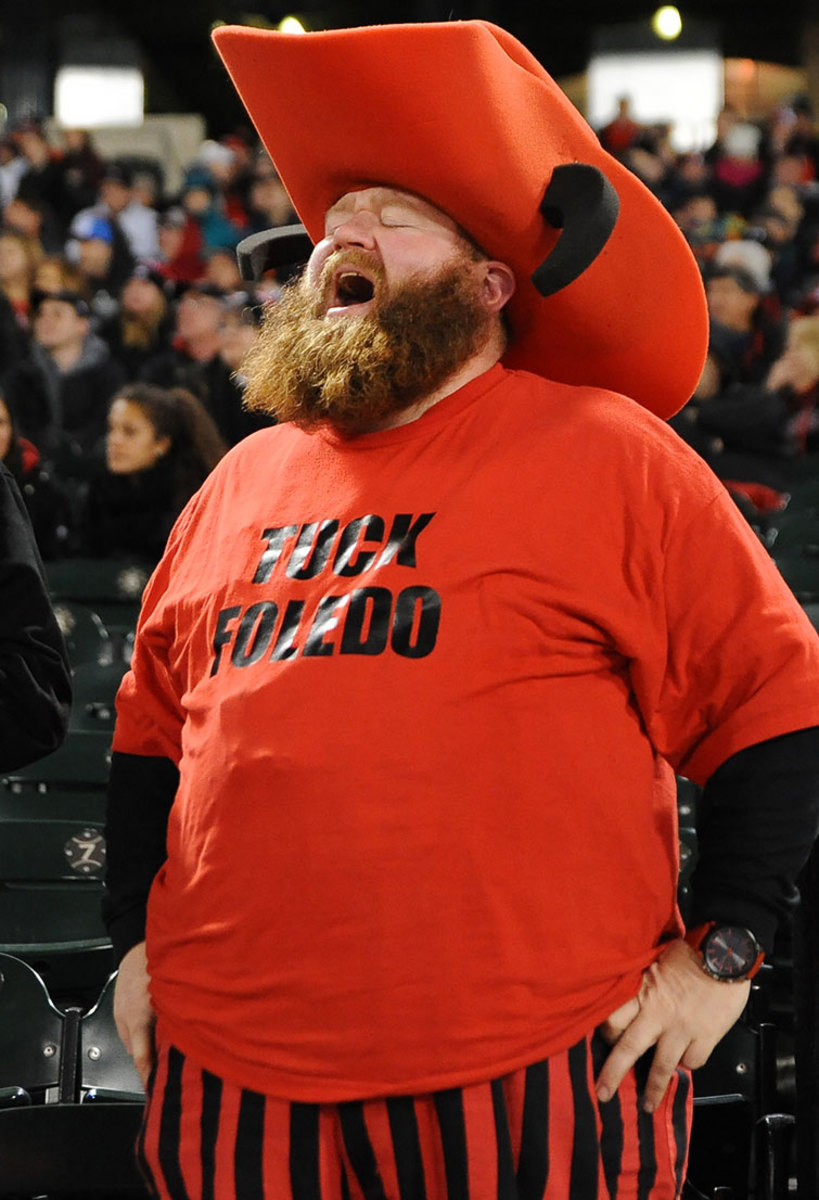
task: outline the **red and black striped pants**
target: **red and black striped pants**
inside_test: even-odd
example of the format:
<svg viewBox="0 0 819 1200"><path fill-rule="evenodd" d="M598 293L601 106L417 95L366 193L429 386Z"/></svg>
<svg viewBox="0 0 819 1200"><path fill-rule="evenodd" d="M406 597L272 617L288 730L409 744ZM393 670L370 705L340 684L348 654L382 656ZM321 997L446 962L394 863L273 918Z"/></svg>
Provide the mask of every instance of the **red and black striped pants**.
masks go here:
<svg viewBox="0 0 819 1200"><path fill-rule="evenodd" d="M291 1103L230 1085L192 1062L173 1047L160 1049L138 1149L141 1166L155 1196L165 1200L672 1200L680 1194L685 1171L692 1102L689 1073L679 1069L660 1107L650 1116L639 1105L649 1063L642 1060L607 1104L598 1103L592 1083L608 1049L596 1035L553 1057L490 1082L416 1096L331 1104Z"/></svg>

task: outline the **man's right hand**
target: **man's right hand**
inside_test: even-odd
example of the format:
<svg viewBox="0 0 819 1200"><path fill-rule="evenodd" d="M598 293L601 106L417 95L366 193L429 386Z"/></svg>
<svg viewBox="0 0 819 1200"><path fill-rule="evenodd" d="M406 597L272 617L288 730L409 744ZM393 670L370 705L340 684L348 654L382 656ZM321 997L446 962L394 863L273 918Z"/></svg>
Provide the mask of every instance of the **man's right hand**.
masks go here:
<svg viewBox="0 0 819 1200"><path fill-rule="evenodd" d="M149 990L150 977L148 973L145 943L141 942L131 948L121 960L115 989L114 1004L114 1016L119 1035L126 1049L132 1058L142 1082L146 1086L154 1061L155 1051L153 1033L155 1017L151 1004Z"/></svg>

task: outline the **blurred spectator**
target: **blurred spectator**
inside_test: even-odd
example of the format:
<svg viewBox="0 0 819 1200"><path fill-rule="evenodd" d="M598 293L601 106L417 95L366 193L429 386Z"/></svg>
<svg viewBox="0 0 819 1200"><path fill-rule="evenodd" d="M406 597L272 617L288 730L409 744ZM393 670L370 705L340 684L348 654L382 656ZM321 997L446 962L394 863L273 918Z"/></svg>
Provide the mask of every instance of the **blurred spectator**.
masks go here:
<svg viewBox="0 0 819 1200"><path fill-rule="evenodd" d="M56 220L61 232L65 230L70 218L64 184L63 167L60 157L50 146L41 129L34 122L27 122L12 135L26 163L26 169L18 183L17 196L25 200L39 201Z"/></svg>
<svg viewBox="0 0 819 1200"><path fill-rule="evenodd" d="M27 161L19 152L12 140L8 138L1 138L0 143L0 208L5 208L16 196L21 178L27 169Z"/></svg>
<svg viewBox="0 0 819 1200"><path fill-rule="evenodd" d="M127 379L136 379L147 362L152 358L169 350L173 326L166 289L168 285L161 275L145 264L138 264L122 289L118 313L100 325L98 332L108 345L113 357L124 367Z"/></svg>
<svg viewBox="0 0 819 1200"><path fill-rule="evenodd" d="M241 277L235 252L231 249L221 248L215 248L207 256L204 281L212 284L227 294L242 291L246 286Z"/></svg>
<svg viewBox="0 0 819 1200"><path fill-rule="evenodd" d="M785 321L772 315L763 301L763 285L748 269L738 265L714 266L706 280L706 292L710 323L709 352L719 365L721 381L719 390L723 391L735 383L758 383L764 380L771 366L781 353L785 342Z"/></svg>
<svg viewBox="0 0 819 1200"><path fill-rule="evenodd" d="M81 210L72 222L71 232L76 238L79 219L102 216L121 232L133 258L144 261L155 260L159 254L159 245L157 227L158 215L155 209L145 205L135 196L132 185L133 177L130 168L115 162L108 162L99 189L98 202L91 207Z"/></svg>
<svg viewBox="0 0 819 1200"><path fill-rule="evenodd" d="M83 208L91 207L96 201L99 189L105 173L105 164L103 159L95 149L89 132L81 129L64 129L61 134L64 147L62 162L63 170L63 182L66 200L66 210L71 218Z"/></svg>
<svg viewBox="0 0 819 1200"><path fill-rule="evenodd" d="M184 389L168 390L141 383L125 385L114 398L109 411L104 467L90 479L83 517L80 551L95 556L132 555L151 562L158 561L175 518L227 449L214 424L198 400Z"/></svg>
<svg viewBox="0 0 819 1200"><path fill-rule="evenodd" d="M180 198L180 202L187 215L195 222L200 232L202 249L204 255L216 248L234 249L242 237L244 231L226 216L217 184L205 178L197 178L188 182L183 189Z"/></svg>
<svg viewBox="0 0 819 1200"><path fill-rule="evenodd" d="M714 198L708 192L694 192L673 211L673 216L684 234L695 257L702 268L712 261L719 247L729 239L740 237L744 227L743 219L734 214L720 215Z"/></svg>
<svg viewBox="0 0 819 1200"><path fill-rule="evenodd" d="M221 330L221 357L233 373L237 383L241 386L241 377L236 375L246 354L255 342L262 317L262 305L256 302L256 298L246 293L234 292L231 296L223 318Z"/></svg>
<svg viewBox="0 0 819 1200"><path fill-rule="evenodd" d="M173 206L160 215L158 229L160 252L157 268L166 279L175 283L191 283L202 278L205 270L205 262L202 255L203 239L198 223L179 206Z"/></svg>
<svg viewBox="0 0 819 1200"><path fill-rule="evenodd" d="M724 108L718 120L718 139L705 155L712 174L711 190L721 213L735 212L746 217L759 205L767 185L766 164L762 156L762 132L756 125L740 119L730 108Z"/></svg>
<svg viewBox="0 0 819 1200"><path fill-rule="evenodd" d="M800 182L804 183L819 180L819 136L814 120L812 107L807 97L799 97L792 105L794 119L784 149L785 156L797 159L800 164Z"/></svg>
<svg viewBox="0 0 819 1200"><path fill-rule="evenodd" d="M604 148L615 157L622 157L627 150L635 145L643 130L643 126L634 119L631 112L631 102L628 96L624 95L618 98L616 116L607 124L600 129L599 138Z"/></svg>
<svg viewBox="0 0 819 1200"><path fill-rule="evenodd" d="M3 209L3 226L14 229L39 241L47 254L62 253L64 249L64 234L55 217L44 203L35 197L25 197L19 194Z"/></svg>
<svg viewBox="0 0 819 1200"><path fill-rule="evenodd" d="M673 209L693 195L707 194L710 183L710 170L701 152L680 153L676 158L666 198L668 207Z"/></svg>
<svg viewBox="0 0 819 1200"><path fill-rule="evenodd" d="M773 189L764 206L753 216L752 225L772 257L771 273L778 294L787 303L795 302L808 274L808 264L798 241L804 210L800 203L786 198L795 196L793 190L782 186Z"/></svg>
<svg viewBox="0 0 819 1200"><path fill-rule="evenodd" d="M0 461L15 479L29 515L41 556L47 560L65 556L69 546L72 524L71 506L67 495L58 485L50 473L43 468L39 451L30 441L17 434L11 412L0 392Z"/></svg>
<svg viewBox="0 0 819 1200"><path fill-rule="evenodd" d="M133 270L134 258L124 235L113 220L87 210L77 216L72 224L72 233L83 283L83 291L89 300L94 315L103 320L113 316L118 308L120 291Z"/></svg>
<svg viewBox="0 0 819 1200"><path fill-rule="evenodd" d="M719 438L722 443L722 452L710 462L722 479L760 482L781 491L787 491L792 482L794 462L819 450L819 315L794 319L789 327L786 346L762 385L739 385L699 407L695 418L699 429Z"/></svg>
<svg viewBox="0 0 819 1200"><path fill-rule="evenodd" d="M148 361L141 374L141 379L163 387L184 387L198 397L215 422L223 438L230 446L259 426L258 421L243 410L241 386L232 378L232 368L222 357L222 330L230 305L222 290L204 282L186 286L177 304L175 319L175 334L171 350Z"/></svg>
<svg viewBox="0 0 819 1200"><path fill-rule="evenodd" d="M769 249L760 241L742 237L725 240L716 248L712 262L714 268L723 267L738 267L751 274L759 295L766 295L771 292L772 282L772 255Z"/></svg>
<svg viewBox="0 0 819 1200"><path fill-rule="evenodd" d="M248 233L261 231L268 228L282 226L298 222L298 218L287 193L278 175L269 160L262 159L257 166L255 175L250 185L248 197Z"/></svg>
<svg viewBox="0 0 819 1200"><path fill-rule="evenodd" d="M79 267L69 262L65 255L46 255L40 261L35 271L34 284L36 290L40 292L52 293L62 291L70 291L81 292L84 282Z"/></svg>
<svg viewBox="0 0 819 1200"><path fill-rule="evenodd" d="M0 290L0 376L23 359L28 353L30 337L28 331L22 328L10 303Z"/></svg>
<svg viewBox="0 0 819 1200"><path fill-rule="evenodd" d="M14 310L18 323L24 331L28 329L31 298L36 268L44 255L39 241L11 229L0 229L0 288Z"/></svg>
<svg viewBox="0 0 819 1200"><path fill-rule="evenodd" d="M213 189L219 211L241 235L248 229L247 197L250 180L246 154L240 153L241 140L233 137L228 145L227 139L220 142L206 140L201 146L196 158L187 173L185 187L199 183Z"/></svg>
<svg viewBox="0 0 819 1200"><path fill-rule="evenodd" d="M105 343L90 331L90 310L87 302L75 293L64 291L49 295L34 295L33 338L29 356L5 374L1 384L8 405L15 413L20 432L34 443L62 474L81 475L87 471L89 457L98 447L104 434L107 409L111 396L124 381L124 370L113 360Z"/></svg>

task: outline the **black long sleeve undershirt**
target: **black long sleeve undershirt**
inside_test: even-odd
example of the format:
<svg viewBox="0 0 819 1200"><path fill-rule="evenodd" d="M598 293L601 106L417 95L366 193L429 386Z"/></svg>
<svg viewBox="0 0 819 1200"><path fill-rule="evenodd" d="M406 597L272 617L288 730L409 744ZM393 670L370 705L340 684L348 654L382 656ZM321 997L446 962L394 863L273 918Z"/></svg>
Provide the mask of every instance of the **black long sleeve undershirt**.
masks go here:
<svg viewBox="0 0 819 1200"><path fill-rule="evenodd" d="M740 924L752 930L765 949L770 953L778 924L795 908L799 898L795 884L819 831L819 727L813 727L755 744L727 759L708 780L703 791L697 823L699 859L691 881L693 925L712 919Z"/></svg>
<svg viewBox="0 0 819 1200"><path fill-rule="evenodd" d="M113 752L109 782L106 831L107 851L106 891L102 907L103 918L111 937L117 963L132 946L144 940L148 892L155 877L166 859L166 839L168 819L178 786L179 773L174 763L165 757L142 756Z"/></svg>
<svg viewBox="0 0 819 1200"><path fill-rule="evenodd" d="M692 879L692 925L713 919L737 923L752 929L765 949L770 951L777 925L799 901L795 881L808 857L819 828L819 726L761 742L734 755L719 767L704 788L698 823L699 862ZM166 758L114 753L109 788L107 893L102 909L118 960L144 936L147 899L152 881L165 860L167 821L179 781L177 768Z"/></svg>

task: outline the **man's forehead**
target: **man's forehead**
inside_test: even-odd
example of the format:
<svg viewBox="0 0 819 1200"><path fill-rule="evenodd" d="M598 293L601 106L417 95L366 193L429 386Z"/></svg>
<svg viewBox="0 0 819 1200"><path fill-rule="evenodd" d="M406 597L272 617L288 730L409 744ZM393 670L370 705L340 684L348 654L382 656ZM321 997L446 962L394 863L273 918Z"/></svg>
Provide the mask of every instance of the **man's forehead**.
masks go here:
<svg viewBox="0 0 819 1200"><path fill-rule="evenodd" d="M353 212L362 207L382 208L391 204L400 205L413 209L447 224L456 224L448 214L423 197L408 191L383 185L374 185L351 190L337 199L327 211L326 218Z"/></svg>

